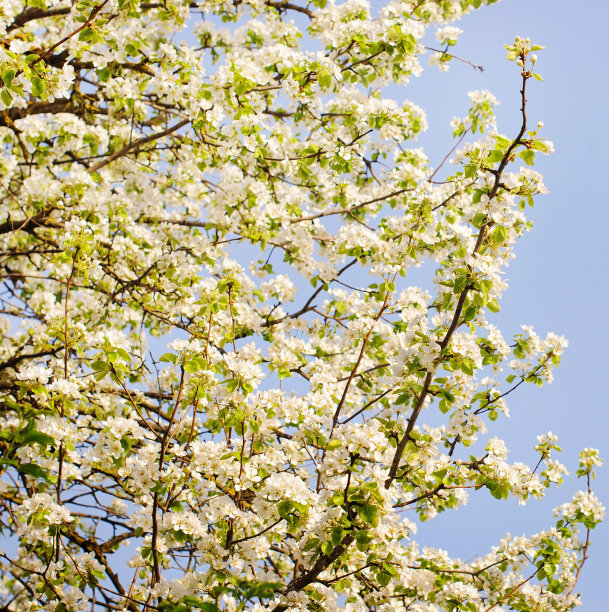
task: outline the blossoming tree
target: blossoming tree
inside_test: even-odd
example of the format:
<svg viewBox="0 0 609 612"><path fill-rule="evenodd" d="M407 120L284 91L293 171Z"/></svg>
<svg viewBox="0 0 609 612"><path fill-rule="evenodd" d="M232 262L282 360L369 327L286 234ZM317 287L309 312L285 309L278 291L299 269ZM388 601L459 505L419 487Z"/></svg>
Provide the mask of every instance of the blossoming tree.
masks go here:
<svg viewBox="0 0 609 612"><path fill-rule="evenodd" d="M0 9L1 260L0 431L0 523L2 530L0 601L3 610L235 611L334 610L569 610L579 602L575 585L588 553L589 533L605 512L589 487L599 453L583 450L578 473L588 482L585 490L557 509L555 525L527 538L505 538L486 555L468 563L416 543L416 523L466 504L468 494L503 499L540 497L566 470L552 455L559 448L552 434L539 436L537 466L509 463L507 448L494 432L507 410L505 397L522 384L549 382L566 343L554 333L543 338L526 326L509 341L492 322L505 287L504 270L517 239L529 227L524 211L545 188L532 164L553 147L527 119L527 92L534 81L537 46L520 37L506 49L521 78L520 129L506 136L495 131L492 94L472 91L468 114L453 122L456 144L441 165L433 165L414 142L427 123L422 108L386 98L386 85L405 85L421 72L424 33L431 28L439 42L431 60L445 69L460 30L450 24L483 0L393 0L373 14L366 0L162 0L6 0ZM410 285L409 272L423 263L435 271L426 289Z"/></svg>

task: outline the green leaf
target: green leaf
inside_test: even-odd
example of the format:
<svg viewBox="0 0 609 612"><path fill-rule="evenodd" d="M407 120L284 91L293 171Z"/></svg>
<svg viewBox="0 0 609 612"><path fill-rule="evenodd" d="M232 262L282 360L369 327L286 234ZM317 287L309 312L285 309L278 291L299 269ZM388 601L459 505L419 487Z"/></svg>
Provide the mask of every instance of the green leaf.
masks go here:
<svg viewBox="0 0 609 612"><path fill-rule="evenodd" d="M409 393L404 393L397 397L395 404L397 405L401 405L407 403L411 397Z"/></svg>
<svg viewBox="0 0 609 612"><path fill-rule="evenodd" d="M14 78L15 74L15 70L11 69L8 70L3 73L2 78L7 88L11 88L12 82Z"/></svg>
<svg viewBox="0 0 609 612"><path fill-rule="evenodd" d="M500 162L503 158L504 154L502 150L495 149L489 153L487 160L491 164Z"/></svg>
<svg viewBox="0 0 609 612"><path fill-rule="evenodd" d="M292 502L288 500L284 500L278 503L278 514L283 518L287 517L294 507Z"/></svg>
<svg viewBox="0 0 609 612"><path fill-rule="evenodd" d="M511 143L509 139L502 136L497 135L496 137L495 135L495 141L498 147L504 150L508 148Z"/></svg>
<svg viewBox="0 0 609 612"><path fill-rule="evenodd" d="M205 602L193 596L185 596L182 600L182 602L191 606L197 609L202 610L205 612L218 612L218 608L216 604L209 602Z"/></svg>
<svg viewBox="0 0 609 612"><path fill-rule="evenodd" d="M10 92L6 89L3 88L1 92L0 93L0 98L4 104L7 107L11 105L12 101L12 96Z"/></svg>
<svg viewBox="0 0 609 612"><path fill-rule="evenodd" d="M32 87L32 93L35 97L40 98L44 96L46 89L46 84L43 80L38 77L32 77L31 81Z"/></svg>
<svg viewBox="0 0 609 612"><path fill-rule="evenodd" d="M464 318L466 321L471 321L475 318L476 314L476 310L474 307L471 306L465 309Z"/></svg>
<svg viewBox="0 0 609 612"><path fill-rule="evenodd" d="M285 378L288 378L292 376L292 372L287 368L283 366L277 370L277 371L279 379L281 380Z"/></svg>
<svg viewBox="0 0 609 612"><path fill-rule="evenodd" d="M327 69L323 68L318 72L317 79L319 84L323 89L327 89L331 86L332 78L330 73Z"/></svg>
<svg viewBox="0 0 609 612"><path fill-rule="evenodd" d="M343 528L339 527L335 527L332 529L331 536L331 540L334 545L337 546L340 544L343 538L344 532Z"/></svg>
<svg viewBox="0 0 609 612"><path fill-rule="evenodd" d="M303 548L303 552L307 552L316 548L320 545L320 540L317 538L310 538L306 543Z"/></svg>
<svg viewBox="0 0 609 612"><path fill-rule="evenodd" d="M459 275L455 280L453 290L454 294L459 294L464 291L468 283L469 279L467 275Z"/></svg>
<svg viewBox="0 0 609 612"><path fill-rule="evenodd" d="M368 548L369 545L373 538L373 536L366 531L362 530L355 533L356 544L358 549L362 552L365 552Z"/></svg>
<svg viewBox="0 0 609 612"><path fill-rule="evenodd" d="M30 463L17 466L17 469L20 473L28 475L34 478L41 479L46 481L50 481L49 475L47 471L39 466L35 464Z"/></svg>
<svg viewBox="0 0 609 612"><path fill-rule="evenodd" d="M129 362L131 361L131 357L127 351L125 349L121 348L117 348L115 349L118 354L125 362Z"/></svg>
<svg viewBox="0 0 609 612"><path fill-rule="evenodd" d="M198 370L198 363L194 360L189 360L183 366L185 371L189 373L196 373Z"/></svg>
<svg viewBox="0 0 609 612"><path fill-rule="evenodd" d="M81 41L91 41L95 36L95 35L92 29L88 27L86 27L79 33L78 40Z"/></svg>
<svg viewBox="0 0 609 612"><path fill-rule="evenodd" d="M24 435L23 442L26 444L36 443L43 447L50 445L54 445L56 441L52 437L42 432L34 430L35 431L31 431Z"/></svg>
<svg viewBox="0 0 609 612"><path fill-rule="evenodd" d="M451 403L455 402L455 395L451 392L448 390L444 390L439 394Z"/></svg>
<svg viewBox="0 0 609 612"><path fill-rule="evenodd" d="M478 229L480 229L485 222L487 217L485 213L476 213L472 221L473 225Z"/></svg>
<svg viewBox="0 0 609 612"><path fill-rule="evenodd" d="M529 149L525 149L519 153L519 155L528 166L532 166L534 164L535 156L535 151Z"/></svg>
<svg viewBox="0 0 609 612"><path fill-rule="evenodd" d="M497 300L492 300L488 302L487 307L490 312L494 313L498 313L500 310L500 306Z"/></svg>
<svg viewBox="0 0 609 612"><path fill-rule="evenodd" d="M365 522L373 527L377 527L379 523L379 515L377 506L370 504L366 504L358 507L357 511L360 516Z"/></svg>
<svg viewBox="0 0 609 612"><path fill-rule="evenodd" d="M462 372L470 376L472 376L474 372L474 367L473 361L469 360L470 359L465 359L461 362L460 367L462 371Z"/></svg>
<svg viewBox="0 0 609 612"><path fill-rule="evenodd" d="M493 230L491 234L490 239L494 244L501 244L506 241L507 235L507 231L505 227L506 226L498 225Z"/></svg>
<svg viewBox="0 0 609 612"><path fill-rule="evenodd" d="M400 42L406 54L411 54L416 48L417 44L417 40L413 35L409 33L402 37Z"/></svg>

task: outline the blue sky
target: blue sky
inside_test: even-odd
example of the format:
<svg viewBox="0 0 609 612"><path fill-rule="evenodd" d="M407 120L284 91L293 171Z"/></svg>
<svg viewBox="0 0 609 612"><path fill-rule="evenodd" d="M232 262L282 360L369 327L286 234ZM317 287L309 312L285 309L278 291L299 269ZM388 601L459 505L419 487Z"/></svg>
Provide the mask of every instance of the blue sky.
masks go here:
<svg viewBox="0 0 609 612"><path fill-rule="evenodd" d="M466 114L468 90L488 89L499 99L498 130L508 135L517 133L519 118L519 73L505 58L504 45L518 35L548 47L539 54L537 68L544 78L542 83L533 82L528 92L529 125L544 121L544 135L555 143L555 155L538 159L536 169L541 171L552 194L538 198L535 208L527 212L536 225L516 246L517 257L508 270L509 285L497 322L507 338L523 323L534 325L540 336L551 330L566 336L571 343L551 385L541 389L527 385L508 398L512 418L500 420L493 434L506 439L513 461L535 462L532 450L537 435L551 430L558 435L563 451L561 459L572 473L561 488L551 490L544 501L531 501L524 509L515 503L498 502L487 495L475 495L464 509L441 516L420 527L419 544L441 547L465 560L487 551L507 531L517 536L551 526L553 508L585 484L574 476L579 448L598 447L608 461L609 403L605 392L609 261L606 247L609 211L602 180L607 174L604 149L609 137L608 103L609 85L606 63L606 25L609 21L609 2L592 0L580 4L565 0L503 0L497 4L483 8L455 23L464 30L455 52L487 68L481 73L454 61L448 74L430 67L405 89L391 95L406 97L427 110L430 130L420 141L433 162L441 160L451 145L449 121L453 116ZM607 562L602 558L609 542L609 526L602 525L594 531L590 556L577 589L583 593L583 611L593 612L607 609L606 590ZM605 504L609 504L609 466L601 468L594 488Z"/></svg>

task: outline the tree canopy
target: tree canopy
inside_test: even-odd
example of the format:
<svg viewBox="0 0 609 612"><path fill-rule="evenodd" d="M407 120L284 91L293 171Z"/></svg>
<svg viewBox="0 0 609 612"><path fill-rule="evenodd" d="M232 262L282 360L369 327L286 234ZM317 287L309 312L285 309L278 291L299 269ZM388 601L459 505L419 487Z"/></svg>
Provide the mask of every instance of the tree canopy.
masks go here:
<svg viewBox="0 0 609 612"><path fill-rule="evenodd" d="M531 227L525 213L546 190L534 160L554 150L540 123L527 118L527 96L535 94L539 45L516 36L506 56L521 77L519 128L514 135L498 132L493 112L497 100L487 91L472 91L442 160L430 160L415 141L428 124L423 108L388 96L420 74L428 59L441 70L462 59L452 53L461 31L453 22L495 0L396 0L389 2L302 0L79 0L6 0L0 8L0 217L2 289L0 295L0 529L0 604L6 612L124 610L132 612L343 610L350 612L569 610L580 602L575 586L589 551L590 532L605 514L590 485L600 460L596 449L583 449L577 473L585 489L555 510L555 523L530 537L504 538L484 556L466 562L416 540L416 524L465 505L470 494L525 502L561 482L567 469L554 457L560 449L554 434L540 433L534 466L510 461L499 427L508 410L506 397L524 383L550 383L567 343L559 334L538 335L529 325L505 334L493 323L506 285L505 272L518 238ZM430 273L425 286L409 281L416 268ZM457 113L460 103L441 93Z"/></svg>

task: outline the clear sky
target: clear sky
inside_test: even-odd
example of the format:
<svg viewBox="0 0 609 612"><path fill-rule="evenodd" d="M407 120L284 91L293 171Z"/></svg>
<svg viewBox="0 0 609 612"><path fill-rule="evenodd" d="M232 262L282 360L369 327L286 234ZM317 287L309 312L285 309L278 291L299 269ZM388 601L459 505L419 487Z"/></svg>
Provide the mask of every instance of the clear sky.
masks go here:
<svg viewBox="0 0 609 612"><path fill-rule="evenodd" d="M518 35L546 45L536 67L544 78L544 83L531 82L528 98L530 126L544 120L544 135L555 143L555 155L538 159L535 169L541 171L552 194L538 197L535 209L527 211L535 226L516 246L517 257L508 270L509 287L496 322L508 338L523 323L534 325L540 336L551 330L566 336L571 343L550 387L525 386L507 399L512 416L493 432L507 440L513 461L536 462L532 450L537 435L550 430L557 434L564 452L559 456L571 473L561 488L553 489L544 501L530 501L526 507L494 500L488 495L473 495L469 504L459 511L440 516L419 528L419 544L441 547L465 560L485 552L508 531L517 536L551 526L553 507L570 499L572 492L586 485L575 477L578 449L598 446L608 465L600 470L594 489L605 505L609 505L609 409L606 360L608 342L609 258L607 251L609 223L609 202L602 181L609 176L605 157L609 134L608 106L607 31L609 4L606 0L502 0L497 4L480 9L455 24L464 30L455 53L485 66L483 74L464 64L452 63L448 74L430 67L397 96L404 95L427 111L430 129L421 142L433 162L439 162L451 146L449 122L454 115L465 115L468 90L488 89L499 99L498 130L508 135L516 135L519 118L519 74L505 58L504 45ZM590 555L577 589L583 593L583 612L609 610L606 594L607 562L603 559L609 544L609 524L595 529Z"/></svg>

